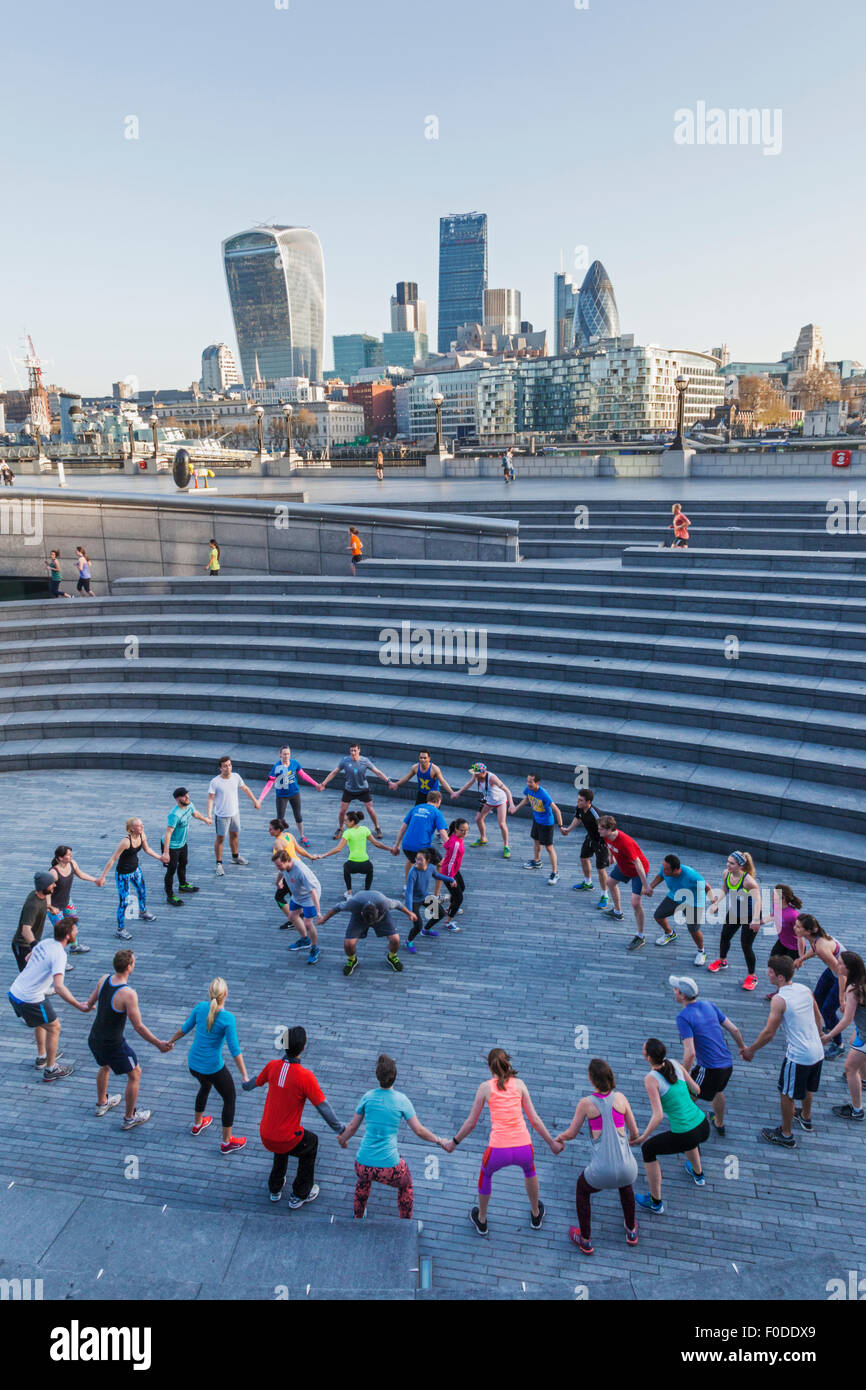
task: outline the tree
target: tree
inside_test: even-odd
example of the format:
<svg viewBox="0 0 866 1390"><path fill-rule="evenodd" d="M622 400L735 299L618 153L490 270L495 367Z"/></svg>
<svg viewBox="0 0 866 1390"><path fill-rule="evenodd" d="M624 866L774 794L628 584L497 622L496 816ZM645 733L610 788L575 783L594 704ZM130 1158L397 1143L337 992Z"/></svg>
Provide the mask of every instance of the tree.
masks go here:
<svg viewBox="0 0 866 1390"><path fill-rule="evenodd" d="M798 408L805 410L818 409L828 401L838 400L840 396L840 380L837 374L824 368L811 367L794 380L791 388L792 396Z"/></svg>
<svg viewBox="0 0 866 1390"><path fill-rule="evenodd" d="M293 416L292 425L293 440L297 442L308 442L310 435L316 430L316 417L314 413L302 408Z"/></svg>
<svg viewBox="0 0 866 1390"><path fill-rule="evenodd" d="M738 408L740 412L752 412L755 423L761 426L773 425L788 421L790 412L784 397L767 376L743 376L738 383Z"/></svg>

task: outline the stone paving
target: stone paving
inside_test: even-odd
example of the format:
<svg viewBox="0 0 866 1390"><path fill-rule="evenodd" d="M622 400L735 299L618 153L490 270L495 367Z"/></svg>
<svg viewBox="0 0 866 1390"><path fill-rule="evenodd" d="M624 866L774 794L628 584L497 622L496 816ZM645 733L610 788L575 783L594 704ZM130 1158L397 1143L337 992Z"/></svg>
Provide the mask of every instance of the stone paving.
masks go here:
<svg viewBox="0 0 866 1390"><path fill-rule="evenodd" d="M734 945L729 973L715 978L692 965L693 949L685 931L671 949L649 945L634 957L625 953L629 924L612 926L570 888L578 870L576 837L561 842L560 884L521 869L529 847L529 821L512 821L512 860L505 864L496 847L465 852L467 892L462 934L424 941L396 977L374 939L360 945L360 967L349 981L342 976L341 917L322 929L323 957L316 968L286 949L294 934L278 931L266 821L274 803L258 813L244 800L242 846L251 866L214 877L210 829L193 822L190 876L203 890L178 910L165 906L159 865L144 860L154 924L133 922L137 988L145 1022L161 1037L176 1029L216 973L226 977L249 1070L275 1056L274 1034L281 1025L302 1022L311 1038L307 1057L339 1117L348 1119L359 1094L374 1084L375 1057L384 1049L398 1060L398 1080L427 1126L449 1136L465 1118L492 1045L507 1047L551 1132L566 1126L587 1086L584 1064L592 1054L608 1058L642 1125L647 1115L640 1044L654 1033L679 1055L668 973L696 973L705 996L720 1003L751 1041L766 1019L764 973L771 937L758 937L760 989L744 994ZM675 1157L663 1159L665 1216L640 1218L640 1244L626 1249L617 1197L605 1193L593 1203L594 1259L583 1259L567 1241L576 1178L588 1155L583 1135L556 1159L542 1143L535 1149L547 1219L540 1233L531 1232L522 1181L513 1169L495 1179L488 1240L480 1241L467 1221L487 1132L486 1119L452 1157L430 1149L406 1130L401 1148L414 1173L421 1256L433 1257L433 1295L573 1297L578 1283L602 1297L706 1297L734 1269L767 1294L823 1298L828 1269L866 1271L866 1224L862 1216L863 1129L832 1118L829 1106L845 1099L841 1060L825 1064L814 1135L798 1134L794 1152L768 1148L755 1138L761 1125L778 1122L776 1081L783 1045L777 1039L748 1066L736 1060L725 1140L713 1136L704 1149L707 1188L695 1189ZM8 1142L0 1160L0 1188L96 1199L192 1214L274 1219L282 1244L298 1222L305 1236L351 1216L352 1160L313 1111L305 1119L319 1134L319 1201L298 1213L268 1203L264 1180L270 1163L256 1136L263 1093L239 1094L236 1132L249 1136L246 1150L225 1160L218 1152L218 1108L212 1130L196 1140L189 1133L195 1086L185 1067L186 1042L164 1057L127 1029L144 1068L140 1103L154 1110L150 1124L124 1135L117 1112L94 1118L95 1069L85 1041L91 1021L60 1003L63 1052L78 1063L74 1077L49 1088L34 1071L32 1039L6 1004L0 1014L4 1066L0 1090ZM183 768L173 777L141 773L10 773L0 777L0 833L7 850L0 899L10 939L34 869L48 866L55 843L71 843L81 868L97 874L113 850L128 815L140 815L155 846ZM82 883L74 893L90 955L76 957L67 984L82 999L112 962L116 898L110 882L103 890ZM851 949L866 951L859 886L786 871L806 907ZM303 790L306 828L314 850L330 848L339 795ZM398 1218L393 1193L374 1188L367 1230L391 1231ZM184 1241L160 1250L160 1278L184 1291ZM398 896L403 863L375 851L376 887ZM319 866L327 906L344 891L339 855ZM377 797L386 838L394 836L408 802ZM696 850L682 856L719 885L724 862ZM654 870L668 845L661 836L644 844ZM264 782L264 768L238 766L256 793ZM206 782L189 776L193 799L205 810ZM779 875L757 866L767 890ZM813 964L802 975L813 985L818 972ZM15 966L7 950L7 989Z"/></svg>

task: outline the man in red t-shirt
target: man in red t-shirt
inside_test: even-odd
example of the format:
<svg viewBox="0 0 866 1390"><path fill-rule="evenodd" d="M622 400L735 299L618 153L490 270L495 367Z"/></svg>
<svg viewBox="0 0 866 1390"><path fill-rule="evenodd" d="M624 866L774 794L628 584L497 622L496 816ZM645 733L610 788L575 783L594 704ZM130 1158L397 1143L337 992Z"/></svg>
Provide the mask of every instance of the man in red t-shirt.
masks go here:
<svg viewBox="0 0 866 1390"><path fill-rule="evenodd" d="M623 921L619 884L630 880L632 905L637 929L636 934L628 945L626 950L635 951L645 945L642 893L648 882L647 875L649 861L636 842L617 827L616 819L608 814L599 818L599 831L615 861L615 866L607 875L613 905L603 914L615 921Z"/></svg>
<svg viewBox="0 0 866 1390"><path fill-rule="evenodd" d="M303 1027L297 1026L285 1030L281 1041L285 1048L285 1059L269 1061L256 1078L242 1084L244 1090L267 1084L268 1089L260 1127L261 1143L274 1157L268 1183L270 1200L275 1202L281 1199L290 1156L298 1159L298 1170L287 1202L295 1210L318 1196L319 1188L314 1182L315 1161L318 1145L318 1135L301 1127L301 1117L307 1100L312 1103L332 1130L340 1134L345 1127L337 1118L326 1099L312 1071L299 1064L308 1037Z"/></svg>

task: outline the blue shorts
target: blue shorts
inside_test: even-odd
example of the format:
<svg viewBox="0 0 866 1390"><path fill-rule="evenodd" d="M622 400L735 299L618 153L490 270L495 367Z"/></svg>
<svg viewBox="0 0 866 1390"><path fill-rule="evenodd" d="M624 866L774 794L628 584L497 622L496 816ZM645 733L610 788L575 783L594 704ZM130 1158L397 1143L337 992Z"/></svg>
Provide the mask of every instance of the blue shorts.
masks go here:
<svg viewBox="0 0 866 1390"><path fill-rule="evenodd" d="M128 1074L138 1065L137 1057L125 1039L121 1039L117 1046L109 1050L103 1050L95 1048L92 1043L88 1042L91 1051L99 1067L108 1067L116 1074Z"/></svg>
<svg viewBox="0 0 866 1390"><path fill-rule="evenodd" d="M314 918L317 916L317 910L313 904L303 905L299 904L291 898L289 904L290 911L301 911L305 919Z"/></svg>
<svg viewBox="0 0 866 1390"><path fill-rule="evenodd" d="M608 871L608 878L618 882L624 882L629 881L626 875L615 865L613 869ZM636 875L630 879L631 889L632 893L639 895L642 893L643 884L639 876Z"/></svg>

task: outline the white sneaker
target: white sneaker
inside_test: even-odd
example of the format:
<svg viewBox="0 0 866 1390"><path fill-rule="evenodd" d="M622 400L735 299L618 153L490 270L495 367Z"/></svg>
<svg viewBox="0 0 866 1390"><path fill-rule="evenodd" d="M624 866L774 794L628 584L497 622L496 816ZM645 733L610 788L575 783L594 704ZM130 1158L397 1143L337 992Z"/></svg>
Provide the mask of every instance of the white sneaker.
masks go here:
<svg viewBox="0 0 866 1390"><path fill-rule="evenodd" d="M559 874L552 872L549 876L547 881L549 885L554 885L559 882Z"/></svg>
<svg viewBox="0 0 866 1390"><path fill-rule="evenodd" d="M95 1108L95 1114L98 1118L104 1115L109 1111L120 1103L122 1098L119 1093L112 1095L108 1095L106 1101L102 1104L97 1104Z"/></svg>
<svg viewBox="0 0 866 1390"><path fill-rule="evenodd" d="M706 964L707 957L705 951L698 951L694 958L693 964L702 966Z"/></svg>
<svg viewBox="0 0 866 1390"><path fill-rule="evenodd" d="M215 872L216 876L225 876L225 873L223 865L221 861L217 861L215 868Z"/></svg>
<svg viewBox="0 0 866 1390"><path fill-rule="evenodd" d="M667 945L674 939L673 934L663 933L655 939L655 945L662 947Z"/></svg>
<svg viewBox="0 0 866 1390"><path fill-rule="evenodd" d="M232 860L233 864L240 866L248 866L248 860L244 857L240 855L236 856L232 856Z"/></svg>
<svg viewBox="0 0 866 1390"><path fill-rule="evenodd" d="M149 1110L138 1110L137 1108L132 1117L124 1117L122 1124L122 1130L129 1130L139 1125L146 1123L151 1117L152 1112Z"/></svg>

